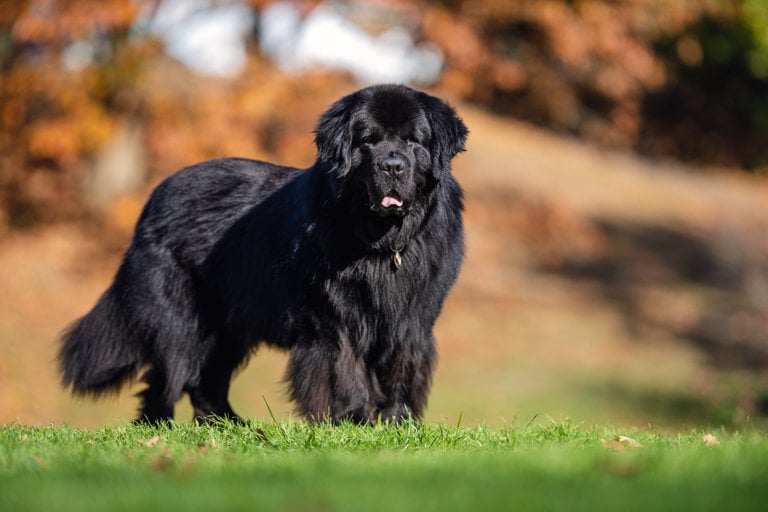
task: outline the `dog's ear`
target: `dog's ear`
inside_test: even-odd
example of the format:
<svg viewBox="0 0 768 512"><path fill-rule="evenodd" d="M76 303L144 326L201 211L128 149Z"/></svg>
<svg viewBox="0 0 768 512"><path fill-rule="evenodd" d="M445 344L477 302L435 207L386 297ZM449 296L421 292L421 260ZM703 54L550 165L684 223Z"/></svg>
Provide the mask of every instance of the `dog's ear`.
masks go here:
<svg viewBox="0 0 768 512"><path fill-rule="evenodd" d="M431 125L432 133L432 138L430 150L432 155L432 167L433 176L438 180L450 171L450 161L457 154L465 150L465 143L469 132L466 126L456 113L453 108L440 99L424 93L419 92L419 100Z"/></svg>
<svg viewBox="0 0 768 512"><path fill-rule="evenodd" d="M342 98L335 102L319 119L315 132L315 141L318 152L318 162L321 168L332 176L341 180L349 173L351 166L352 130L351 121L354 99L351 95Z"/></svg>

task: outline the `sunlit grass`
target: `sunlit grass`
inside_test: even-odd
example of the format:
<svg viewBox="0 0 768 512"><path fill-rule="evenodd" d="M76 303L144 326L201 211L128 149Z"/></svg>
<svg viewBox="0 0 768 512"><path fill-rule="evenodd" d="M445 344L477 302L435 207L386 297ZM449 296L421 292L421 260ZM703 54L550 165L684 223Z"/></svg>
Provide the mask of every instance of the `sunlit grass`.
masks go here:
<svg viewBox="0 0 768 512"><path fill-rule="evenodd" d="M713 432L716 444L708 446L701 430L667 436L655 431L621 431L610 428L587 428L568 422L550 422L533 417L528 424L500 429L406 422L398 426L312 425L302 422L255 422L244 427L225 422L216 427L188 424L162 427L132 426L86 430L66 426L32 427L13 425L0 427L0 510L323 510L761 510L768 499L768 439L764 434ZM630 437L642 445L639 449L617 441L619 434Z"/></svg>

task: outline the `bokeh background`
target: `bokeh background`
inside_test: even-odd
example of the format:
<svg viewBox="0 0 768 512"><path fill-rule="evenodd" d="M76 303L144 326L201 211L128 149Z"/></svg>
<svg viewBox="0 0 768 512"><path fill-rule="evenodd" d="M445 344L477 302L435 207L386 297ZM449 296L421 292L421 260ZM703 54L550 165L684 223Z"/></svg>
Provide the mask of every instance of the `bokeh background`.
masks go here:
<svg viewBox="0 0 768 512"><path fill-rule="evenodd" d="M522 425L545 418L671 429L703 425L767 425L768 409L768 0L633 0L444 0L340 2L245 0L3 0L0 10L0 423L103 425L124 423L134 416L136 386L100 403L72 399L59 387L55 361L58 332L89 309L111 280L149 190L169 173L209 157L246 156L306 167L315 159L311 133L318 115L336 98L370 82L407 82L448 99L471 129L468 151L455 160L455 173L466 190L467 257L464 270L436 327L440 359L426 420L454 424ZM281 379L286 355L263 349L233 383L234 409L250 417L291 416ZM184 403L177 414L185 422L192 412Z"/></svg>

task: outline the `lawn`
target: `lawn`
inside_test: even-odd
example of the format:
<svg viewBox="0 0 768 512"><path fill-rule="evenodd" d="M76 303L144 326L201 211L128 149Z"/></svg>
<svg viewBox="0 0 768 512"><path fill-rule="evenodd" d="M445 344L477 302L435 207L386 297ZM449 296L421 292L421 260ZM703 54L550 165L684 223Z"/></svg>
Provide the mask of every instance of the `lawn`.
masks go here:
<svg viewBox="0 0 768 512"><path fill-rule="evenodd" d="M171 427L126 426L87 430L66 426L32 427L11 424L0 428L0 510L112 511L127 510L440 510L590 510L763 510L768 500L768 437L760 432L692 431L673 435L650 431L622 431L534 419L529 424L496 428L407 423L397 426L311 425L301 422L255 422L245 427L226 423L214 427L180 423Z"/></svg>

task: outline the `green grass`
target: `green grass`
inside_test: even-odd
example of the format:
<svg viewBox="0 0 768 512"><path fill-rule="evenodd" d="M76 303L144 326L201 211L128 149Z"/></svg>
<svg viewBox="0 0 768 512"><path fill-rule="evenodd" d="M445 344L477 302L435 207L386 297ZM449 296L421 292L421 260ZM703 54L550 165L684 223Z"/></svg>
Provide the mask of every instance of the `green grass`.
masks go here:
<svg viewBox="0 0 768 512"><path fill-rule="evenodd" d="M583 427L567 422L500 428L423 425L408 422L398 426L309 425L302 422L262 423L241 426L225 423L217 427L180 424L173 427L128 426L90 431L65 426L35 427L12 425L0 427L0 511L241 510L327 511L334 510L484 510L644 511L655 510L764 510L768 499L768 436L759 432L742 433L714 432L720 444L706 447L701 430L672 435L646 431L629 432ZM621 434L638 440L644 447L617 450L603 445Z"/></svg>

